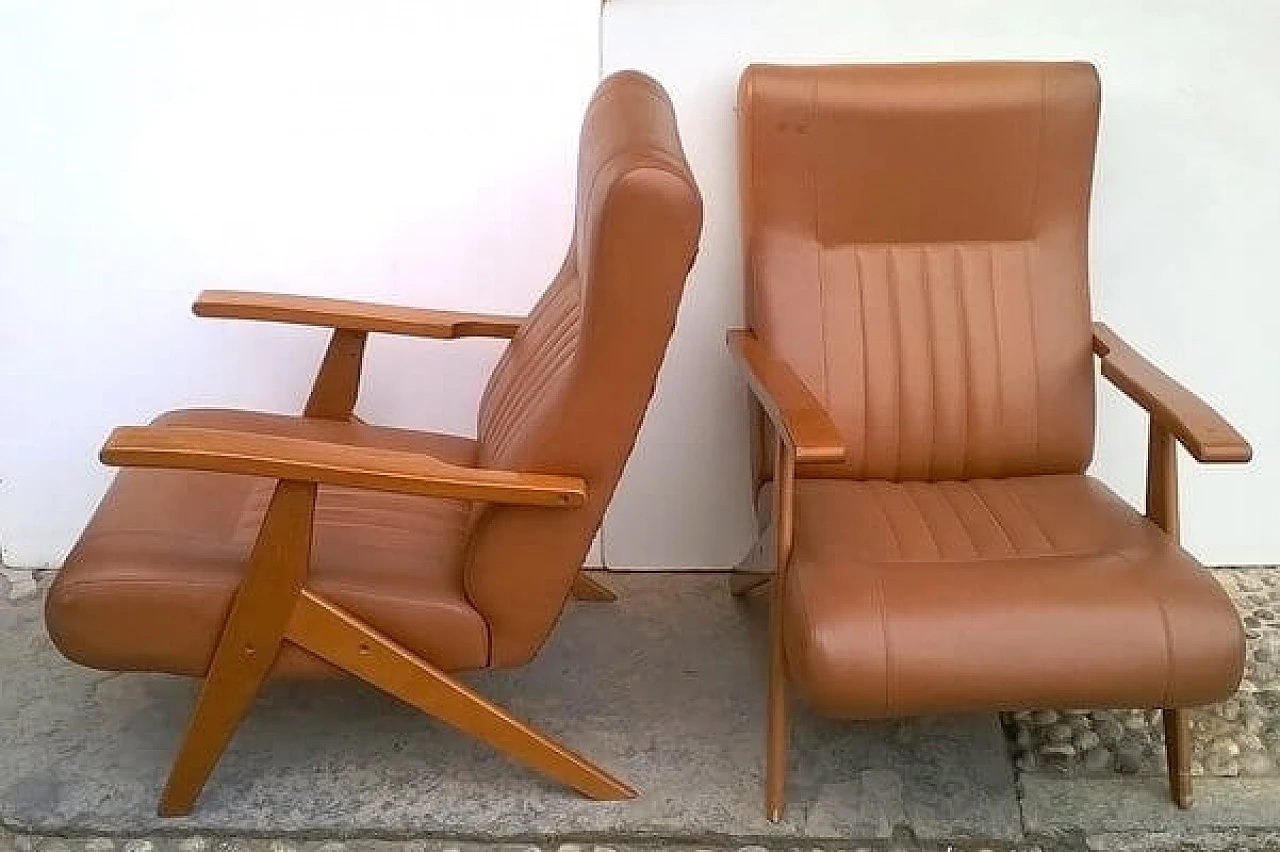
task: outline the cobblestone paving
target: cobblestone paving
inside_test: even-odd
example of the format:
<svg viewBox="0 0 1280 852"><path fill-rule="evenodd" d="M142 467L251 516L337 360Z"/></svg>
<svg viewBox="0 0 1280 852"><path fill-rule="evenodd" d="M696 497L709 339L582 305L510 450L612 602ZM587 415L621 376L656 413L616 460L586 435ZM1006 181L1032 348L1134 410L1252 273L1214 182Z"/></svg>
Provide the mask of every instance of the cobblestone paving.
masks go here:
<svg viewBox="0 0 1280 852"><path fill-rule="evenodd" d="M1239 608L1246 630L1248 648L1245 676L1238 694L1227 701L1192 713L1193 775L1220 777L1280 777L1280 570L1273 568L1215 570L1214 574ZM1043 710L1006 715L1005 724L1014 746L1016 764L1020 771L1076 777L1095 777L1116 774L1163 774L1166 768L1160 711L1156 710Z"/></svg>
<svg viewBox="0 0 1280 852"><path fill-rule="evenodd" d="M715 844L704 845L651 843L558 843L500 844L438 840L383 841L377 840L325 840L305 841L259 838L212 838L200 836L184 838L74 838L11 836L0 830L0 852L652 852L659 849L677 852L1047 852L1040 844L981 845L977 843L953 844L917 840L909 831L899 831L891 839L863 845L852 843L819 846Z"/></svg>

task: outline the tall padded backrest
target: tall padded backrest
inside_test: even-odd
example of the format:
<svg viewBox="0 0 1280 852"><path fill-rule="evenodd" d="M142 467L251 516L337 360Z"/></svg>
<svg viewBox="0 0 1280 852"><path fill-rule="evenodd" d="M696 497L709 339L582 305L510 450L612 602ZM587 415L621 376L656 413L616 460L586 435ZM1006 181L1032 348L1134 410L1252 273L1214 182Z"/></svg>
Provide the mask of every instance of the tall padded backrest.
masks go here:
<svg viewBox="0 0 1280 852"><path fill-rule="evenodd" d="M906 480L960 479L1084 471L1093 451L1094 401L1087 267L1087 226L1099 103L1099 83L1093 66L1081 63L948 63L915 65L802 67L753 66L742 75L739 94L740 161L749 319L757 334L825 401L848 446L846 463L804 468L800 475Z"/></svg>
<svg viewBox="0 0 1280 852"><path fill-rule="evenodd" d="M702 218L701 198L683 154L670 101L658 83L637 72L621 72L601 83L588 108L581 136L574 238L561 271L500 360L481 402L478 431L481 466L521 471L576 475L587 481L588 499L581 509L539 509L487 506L474 523L465 577L468 596L490 624L493 666L517 665L536 653L557 618L636 440L673 329L686 278L696 253Z"/></svg>

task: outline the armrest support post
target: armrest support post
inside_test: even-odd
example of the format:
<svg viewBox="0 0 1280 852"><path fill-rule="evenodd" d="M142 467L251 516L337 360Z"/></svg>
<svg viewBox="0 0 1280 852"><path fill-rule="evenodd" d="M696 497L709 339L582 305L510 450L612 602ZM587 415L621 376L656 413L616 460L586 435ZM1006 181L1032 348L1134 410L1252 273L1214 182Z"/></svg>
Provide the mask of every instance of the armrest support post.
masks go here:
<svg viewBox="0 0 1280 852"><path fill-rule="evenodd" d="M1177 442L1173 435L1154 416L1149 421L1149 439L1146 488L1146 517L1176 541L1179 539L1179 512L1177 458Z"/></svg>
<svg viewBox="0 0 1280 852"><path fill-rule="evenodd" d="M353 413L358 397L367 332L340 328L333 331L325 355L319 368L304 410L304 415L308 417L342 420L349 419Z"/></svg>

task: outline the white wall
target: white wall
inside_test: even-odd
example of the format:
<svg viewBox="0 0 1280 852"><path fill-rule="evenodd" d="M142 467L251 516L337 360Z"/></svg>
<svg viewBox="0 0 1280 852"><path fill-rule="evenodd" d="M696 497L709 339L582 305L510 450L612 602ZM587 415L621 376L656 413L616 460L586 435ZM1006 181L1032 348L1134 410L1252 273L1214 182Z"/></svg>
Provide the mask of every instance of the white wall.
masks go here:
<svg viewBox="0 0 1280 852"><path fill-rule="evenodd" d="M220 286L375 299L431 306L523 313L557 270L570 233L576 142L583 108L598 78L598 1L456 0L186 0L180 3L31 0L0 3L0 500L0 545L9 566L59 564L111 475L94 458L112 425L142 422L164 409L190 405L225 405L297 412L327 338L324 331L194 319L188 307L199 288ZM497 343L412 341L373 339L360 410L379 422L471 433L479 391L498 350Z"/></svg>
<svg viewBox="0 0 1280 852"><path fill-rule="evenodd" d="M995 58L1084 58L1101 66L1105 102L1094 220L1093 265L1096 314L1223 411L1255 443L1256 461L1249 467L1200 468L1183 456L1184 541L1191 550L1213 565L1280 562L1280 468L1274 450L1280 443L1280 285L1274 256L1280 227L1280 5L1272 0L1120 0L1088 4L1063 0L863 0L614 0L606 5L603 50L606 69L641 67L663 80L676 102L688 154L708 201L704 245L656 406L606 527L609 548L633 564L723 565L737 558L749 537L744 400L723 352L720 329L741 322L733 102L737 75L748 62L836 62ZM1132 500L1142 493L1145 421L1130 404L1104 391L1096 472Z"/></svg>
<svg viewBox="0 0 1280 852"><path fill-rule="evenodd" d="M325 341L323 332L193 319L188 302L202 286L231 286L502 311L526 310L555 269L569 231L574 150L581 110L597 79L597 0L431 0L189 0L183 3L12 0L0 3L0 539L9 565L58 564L110 476L93 458L108 428L182 405L230 405L296 412ZM724 566L739 558L750 539L745 397L723 352L723 328L741 321L732 105L737 74L750 61L880 61L957 58L1088 58L1101 65L1105 88L1104 124L1095 212L1094 266L1097 313L1226 412L1256 444L1258 460L1249 468L1183 468L1185 536L1190 548L1212 564L1280 561L1280 471L1271 448L1280 442L1280 303L1271 246L1280 228L1280 53L1274 50L1280 7L1269 0L1070 3L1065 0L864 0L611 0L605 7L602 49L606 68L638 67L660 78L675 97L690 158L708 199L703 247L651 416L605 525L603 559L617 566ZM379 422L468 433L495 343L376 340L372 344L361 409ZM1142 417L1105 392L1097 471L1131 498L1141 493Z"/></svg>

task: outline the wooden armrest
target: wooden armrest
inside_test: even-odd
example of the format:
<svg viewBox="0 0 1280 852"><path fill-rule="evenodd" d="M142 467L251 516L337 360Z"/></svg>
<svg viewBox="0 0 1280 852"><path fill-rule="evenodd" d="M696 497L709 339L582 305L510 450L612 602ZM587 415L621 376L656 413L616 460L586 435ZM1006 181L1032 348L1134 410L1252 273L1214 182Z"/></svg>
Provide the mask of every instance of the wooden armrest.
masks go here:
<svg viewBox="0 0 1280 852"><path fill-rule="evenodd" d="M232 430L174 426L142 426L115 428L100 453L102 462L111 466L183 469L267 477L371 490L529 506L578 507L586 501L586 484L581 478L470 468L454 465L423 454L358 445L270 435Z"/></svg>
<svg viewBox="0 0 1280 852"><path fill-rule="evenodd" d="M297 324L360 331L444 339L471 337L513 338L525 320L521 317L443 311L377 304L350 300L228 290L206 290L199 294L193 308L195 315L203 317L254 320Z"/></svg>
<svg viewBox="0 0 1280 852"><path fill-rule="evenodd" d="M788 365L772 356L751 331L735 328L727 333L728 347L743 370L749 386L784 440L793 449L797 462L840 462L846 457L842 438L825 409Z"/></svg>
<svg viewBox="0 0 1280 852"><path fill-rule="evenodd" d="M1253 454L1250 445L1221 415L1183 386L1156 367L1103 323L1093 323L1093 349L1101 361L1101 372L1115 387L1148 412L1152 418L1170 431L1198 462L1248 462Z"/></svg>

